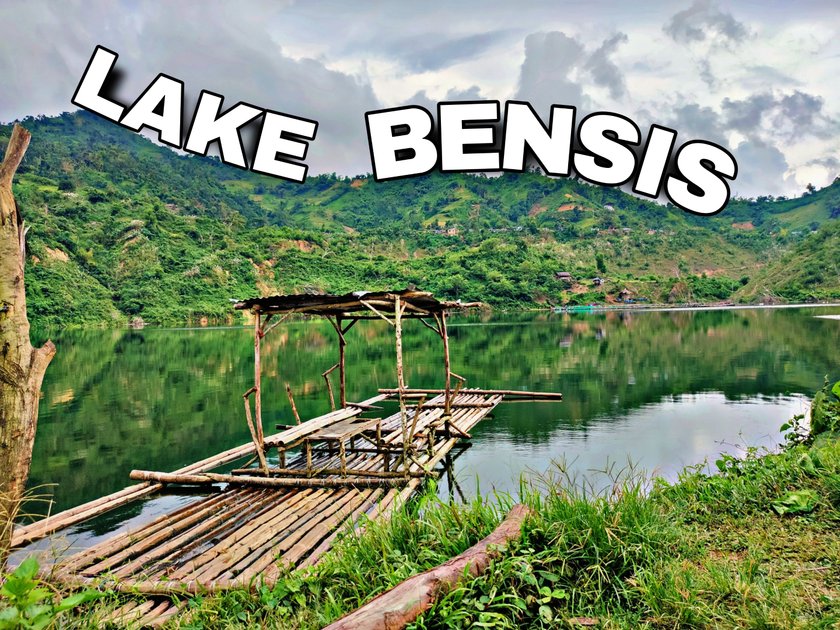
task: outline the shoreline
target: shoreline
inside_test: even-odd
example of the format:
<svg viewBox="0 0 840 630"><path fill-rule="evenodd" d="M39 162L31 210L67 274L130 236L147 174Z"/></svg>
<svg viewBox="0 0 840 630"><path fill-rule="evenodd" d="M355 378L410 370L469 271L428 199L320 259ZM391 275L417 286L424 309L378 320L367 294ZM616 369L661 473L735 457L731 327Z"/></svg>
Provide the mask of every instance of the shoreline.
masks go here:
<svg viewBox="0 0 840 630"><path fill-rule="evenodd" d="M537 308L490 308L491 311L502 313L534 313L583 314L631 311L662 312L673 311L679 312L729 310L747 310L840 307L840 302L822 303L764 304L704 304L682 305L644 304L624 304L588 306L584 305L574 306L572 310L566 310L567 307L557 306L545 306ZM32 326L34 333L49 336L52 332L70 330L77 331L140 330L144 329L190 331L251 328L251 324L232 325L226 324L204 326L186 323L182 325L158 325L150 323L143 326L131 326L127 324L116 326L94 325L86 326L74 325L38 328L36 324ZM816 317L831 319L840 318L829 315ZM296 322L307 321L306 318L292 318Z"/></svg>
<svg viewBox="0 0 840 630"><path fill-rule="evenodd" d="M654 312L675 311L727 310L770 309L813 308L840 307L840 302L833 302L829 303L806 303L784 304L726 304L666 305L638 305L634 304L620 305L603 305L587 306L583 305L572 307L573 310L565 310L569 307L554 307L554 312L563 313L576 313L622 311L650 311ZM835 318L832 316L820 316L824 317Z"/></svg>

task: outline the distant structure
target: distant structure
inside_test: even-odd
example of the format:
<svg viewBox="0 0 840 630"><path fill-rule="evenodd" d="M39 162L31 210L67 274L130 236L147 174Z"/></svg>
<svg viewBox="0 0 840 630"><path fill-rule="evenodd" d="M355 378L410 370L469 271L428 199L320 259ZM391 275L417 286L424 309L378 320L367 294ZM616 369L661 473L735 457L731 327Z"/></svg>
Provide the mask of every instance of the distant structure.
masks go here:
<svg viewBox="0 0 840 630"><path fill-rule="evenodd" d="M594 286L601 286L604 284L604 280L600 277L596 277L592 279L592 281Z"/></svg>
<svg viewBox="0 0 840 630"><path fill-rule="evenodd" d="M555 278L562 281L570 283L574 280L570 272L563 271L555 273Z"/></svg>

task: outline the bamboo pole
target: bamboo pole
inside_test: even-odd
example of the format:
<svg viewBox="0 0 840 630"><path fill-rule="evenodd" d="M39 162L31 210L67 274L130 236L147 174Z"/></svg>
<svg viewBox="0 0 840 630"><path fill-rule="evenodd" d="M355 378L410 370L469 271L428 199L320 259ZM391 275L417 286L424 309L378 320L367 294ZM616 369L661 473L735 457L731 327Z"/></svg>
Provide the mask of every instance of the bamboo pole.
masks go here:
<svg viewBox="0 0 840 630"><path fill-rule="evenodd" d="M340 479L294 478L282 478L247 476L211 473L189 474L178 474L139 470L131 470L130 479L189 485L211 485L217 483L237 484L264 487L295 487L308 488L331 487L379 487L383 486L391 487L405 484L404 478L391 479L387 478L380 479L370 478L360 479L344 478Z"/></svg>
<svg viewBox="0 0 840 630"><path fill-rule="evenodd" d="M95 566L106 560L112 565L121 560L119 556L125 549L135 547L138 541L144 541L161 531L167 531L170 538L173 529L172 520L176 521L179 527L194 517L198 515L200 521L204 520L215 511L238 498L235 493L219 493L207 499L190 504L172 513L163 515L142 526L139 530L128 530L92 547L77 553L61 562L60 572L67 574L83 569L87 572L98 569L108 569L107 565Z"/></svg>
<svg viewBox="0 0 840 630"><path fill-rule="evenodd" d="M377 470L371 470L352 468L347 468L346 474L351 476L385 478L394 478L400 476L404 476L403 472L395 471L389 472ZM284 477L297 477L301 475L302 469L286 468L269 468L269 476ZM229 473L233 475L259 475L262 477L265 473L256 469L243 468L245 469L234 469ZM313 471L324 475L340 475L344 474L340 468L324 467L326 468L318 468ZM408 476L422 478L430 475L420 471L410 471ZM370 452L376 452L372 448Z"/></svg>
<svg viewBox="0 0 840 630"><path fill-rule="evenodd" d="M444 311L440 316L439 327L443 344L444 356L445 378L444 422L445 430L448 436L450 432L452 392L451 391L451 368L448 335L446 320L446 314Z"/></svg>
<svg viewBox="0 0 840 630"><path fill-rule="evenodd" d="M342 408L347 407L346 392L345 350L346 342L341 326L341 317L337 315L336 320L337 329L339 340L339 366L340 388L340 403Z"/></svg>
<svg viewBox="0 0 840 630"><path fill-rule="evenodd" d="M12 547L18 547L42 538L51 532L76 523L92 516L118 507L149 494L160 487L156 486L150 487L146 484L135 484L115 493L106 496L58 513L40 521L16 529L12 539Z"/></svg>
<svg viewBox="0 0 840 630"><path fill-rule="evenodd" d="M259 396L257 388L252 386L243 396L244 407L245 407L246 420L255 448L256 453L259 459L261 468L266 471L268 468L264 452L264 442L260 440L259 435L254 425L251 412L249 397L252 393Z"/></svg>
<svg viewBox="0 0 840 630"><path fill-rule="evenodd" d="M295 418L297 424L300 425L301 423L301 419L297 409L295 403L290 385L286 383L285 387L292 411Z"/></svg>
<svg viewBox="0 0 840 630"><path fill-rule="evenodd" d="M473 389L462 390L462 393L490 396L497 396L527 398L537 400L541 399L552 400L563 400L563 394L558 392L536 392L517 390L474 389ZM445 394L446 389L431 389L416 388L402 390L403 395L411 395L418 396L424 394ZM400 390L396 388L379 388L379 393L392 395L400 393Z"/></svg>
<svg viewBox="0 0 840 630"><path fill-rule="evenodd" d="M382 497L383 489L375 489L371 494L366 501L356 508L345 521L343 526L338 527L313 550L311 550L305 559L298 566L300 569L315 565L327 550L331 549L333 541L341 534L354 529L360 515L369 511L376 503Z"/></svg>
<svg viewBox="0 0 840 630"><path fill-rule="evenodd" d="M360 300L360 303L366 307L394 327L395 323L388 318L374 307L372 303L366 301ZM396 303L399 304L399 298L397 298ZM391 305L386 303L387 307Z"/></svg>
<svg viewBox="0 0 840 630"><path fill-rule="evenodd" d="M400 297L396 297L394 302L395 312L395 331L396 363L397 381L399 392L400 417L403 439L403 466L408 471L407 453L408 455L407 420L407 414L405 400L402 392L406 389L404 375L402 337L402 310Z"/></svg>
<svg viewBox="0 0 840 630"><path fill-rule="evenodd" d="M228 504L235 501L240 497L228 497L228 499L199 502L199 509L172 518L173 514L165 518L163 527L148 526L137 532L130 533L123 537L117 537L113 544L106 543L91 550L86 557L96 561L84 568L78 565L85 560L84 555L74 564L61 564L62 573L75 571L88 575L93 575L110 570L124 561L154 549L161 543L171 541L177 536L196 525L204 526Z"/></svg>
<svg viewBox="0 0 840 630"><path fill-rule="evenodd" d="M332 493L312 509L294 516L294 531L277 543L274 536L246 557L228 568L220 577L227 579L245 580L259 577L272 583L279 575L278 564L287 564L286 553L302 546L308 548L314 545L340 523L353 508L364 500L367 491Z"/></svg>
<svg viewBox="0 0 840 630"><path fill-rule="evenodd" d="M261 345L262 331L261 316L258 309L255 312L255 350L254 371L255 403L255 420L257 436L259 441L258 450L264 450L264 437L262 425L261 386Z"/></svg>
<svg viewBox="0 0 840 630"><path fill-rule="evenodd" d="M171 579L185 579L201 581L217 578L250 551L264 543L266 539L273 539L293 525L297 514L308 512L325 498L333 490L316 490L307 492L291 491L287 494L285 503L279 507L275 504L249 520L241 526L227 533L212 546L167 576Z"/></svg>
<svg viewBox="0 0 840 630"><path fill-rule="evenodd" d="M417 423L421 413L424 404L426 399L423 396L419 401L416 407L411 429L409 435L413 440L416 429Z"/></svg>
<svg viewBox="0 0 840 630"><path fill-rule="evenodd" d="M285 321L293 314L291 313L287 313L265 329L265 323L267 323L267 319L264 323L263 328L261 332L261 337L265 338L272 330Z"/></svg>
<svg viewBox="0 0 840 630"><path fill-rule="evenodd" d="M321 374L323 377L326 383L332 411L336 411L336 407L335 402L333 391L331 383L329 379L329 375L336 369L340 366L339 362Z"/></svg>

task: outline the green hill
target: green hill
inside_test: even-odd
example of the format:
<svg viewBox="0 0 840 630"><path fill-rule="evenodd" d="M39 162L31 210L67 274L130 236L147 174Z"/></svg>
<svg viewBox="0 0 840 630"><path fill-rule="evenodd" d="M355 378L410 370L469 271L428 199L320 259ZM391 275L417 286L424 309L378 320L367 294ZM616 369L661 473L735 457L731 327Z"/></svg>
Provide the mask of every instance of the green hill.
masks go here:
<svg viewBox="0 0 840 630"><path fill-rule="evenodd" d="M836 299L840 294L840 221L834 220L826 223L779 258L757 272L737 294L739 298L750 301L762 300L766 302L789 301L793 302Z"/></svg>
<svg viewBox="0 0 840 630"><path fill-rule="evenodd" d="M740 287L807 242L823 247L809 232L840 213L840 182L797 199L734 200L719 216L704 218L573 179L551 179L536 173L504 174L496 178L446 173L377 184L369 175L352 178L321 174L299 185L225 166L215 159L181 155L95 116L82 112L22 121L34 136L15 183L16 197L29 227L27 283L32 319L39 325L120 323L138 317L155 324L232 320L229 300L263 293L314 290L342 291L414 284L451 298L480 298L500 307L613 300L623 288L633 297L659 301L709 301L729 299L736 291L745 299L759 295ZM824 278L814 284L814 296L837 297L836 283ZM4 147L12 126L0 126L0 148ZM556 278L562 270L574 275L571 283ZM607 281L600 287L591 280L596 274Z"/></svg>

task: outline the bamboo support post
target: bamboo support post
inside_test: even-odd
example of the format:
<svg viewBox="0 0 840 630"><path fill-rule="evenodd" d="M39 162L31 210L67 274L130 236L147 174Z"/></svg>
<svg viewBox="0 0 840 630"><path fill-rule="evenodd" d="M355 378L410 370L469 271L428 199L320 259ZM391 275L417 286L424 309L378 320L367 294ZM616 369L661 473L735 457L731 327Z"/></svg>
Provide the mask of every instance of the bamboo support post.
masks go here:
<svg viewBox="0 0 840 630"><path fill-rule="evenodd" d="M339 362L321 374L323 377L326 383L332 411L336 411L336 407L335 402L333 391L331 383L329 379L329 375L336 369L340 367Z"/></svg>
<svg viewBox="0 0 840 630"><path fill-rule="evenodd" d="M255 311L255 354L254 369L255 407L254 412L257 435L259 440L258 449L264 449L264 437L262 425L261 384L261 340L263 335L261 317L259 311Z"/></svg>
<svg viewBox="0 0 840 630"><path fill-rule="evenodd" d="M252 417L249 399L250 395L259 393L255 386L243 394L243 399L245 410L247 424L253 440L257 456L259 459L261 468L266 471L268 468L265 456L264 440L261 440L259 434L256 429Z"/></svg>
<svg viewBox="0 0 840 630"><path fill-rule="evenodd" d="M301 419L299 414L295 403L290 385L287 382L285 386L286 391L290 404L292 412L298 425L302 424L301 423Z"/></svg>
<svg viewBox="0 0 840 630"><path fill-rule="evenodd" d="M338 364L339 372L340 396L340 403L342 408L347 407L346 390L346 339L344 335L356 324L357 319L352 319L346 327L342 327L342 316L336 316L334 320L331 318L327 318L335 329L338 337L339 345L339 360Z"/></svg>
<svg viewBox="0 0 840 630"><path fill-rule="evenodd" d="M403 439L403 465L408 468L407 456L408 452L407 421L407 416L405 400L403 392L406 388L404 376L402 336L402 315L403 311L400 298L397 296L394 303L395 313L395 321L394 319L395 333L396 363L397 382L399 393L400 416Z"/></svg>
<svg viewBox="0 0 840 630"><path fill-rule="evenodd" d="M411 429L409 433L409 438L413 439L419 417L426 399L427 398L423 397L419 401L416 407Z"/></svg>
<svg viewBox="0 0 840 630"><path fill-rule="evenodd" d="M339 341L339 374L340 404L342 408L346 408L346 378L345 351L346 341L341 328L341 318L337 317L336 319Z"/></svg>
<svg viewBox="0 0 840 630"><path fill-rule="evenodd" d="M444 356L445 377L444 426L448 437L450 431L452 394L451 389L451 369L448 333L446 323L446 315L445 311L440 314L439 323L439 328L443 344Z"/></svg>

